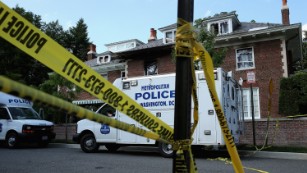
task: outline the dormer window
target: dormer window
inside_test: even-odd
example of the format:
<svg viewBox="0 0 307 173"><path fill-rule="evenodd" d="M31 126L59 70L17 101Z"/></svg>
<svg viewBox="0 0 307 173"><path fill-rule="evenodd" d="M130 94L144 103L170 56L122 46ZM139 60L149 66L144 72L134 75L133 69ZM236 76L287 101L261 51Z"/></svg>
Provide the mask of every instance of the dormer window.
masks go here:
<svg viewBox="0 0 307 173"><path fill-rule="evenodd" d="M111 61L111 56L109 55L103 55L105 56L101 56L97 57L97 64L101 64L108 63Z"/></svg>
<svg viewBox="0 0 307 173"><path fill-rule="evenodd" d="M166 30L165 35L164 39L165 37L165 43L170 43L175 42L175 40L176 30L172 30L171 31L167 31Z"/></svg>
<svg viewBox="0 0 307 173"><path fill-rule="evenodd" d="M229 24L229 20L225 20L227 21L220 21L209 23L208 26L210 32L215 34L217 35L221 35L230 33L232 29L231 29Z"/></svg>

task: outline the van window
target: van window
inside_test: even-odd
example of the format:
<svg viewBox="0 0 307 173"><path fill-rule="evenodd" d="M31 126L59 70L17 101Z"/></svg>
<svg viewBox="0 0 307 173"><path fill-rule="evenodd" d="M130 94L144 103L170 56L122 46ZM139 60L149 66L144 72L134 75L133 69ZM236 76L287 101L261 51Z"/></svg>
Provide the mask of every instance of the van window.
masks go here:
<svg viewBox="0 0 307 173"><path fill-rule="evenodd" d="M116 110L114 108L107 104L106 104L98 110L97 113L101 114L106 116L113 117L115 116L115 112Z"/></svg>
<svg viewBox="0 0 307 173"><path fill-rule="evenodd" d="M0 108L0 119L10 119L9 115L6 109L7 108Z"/></svg>
<svg viewBox="0 0 307 173"><path fill-rule="evenodd" d="M14 107L9 107L9 110L13 119L17 120L24 119L41 119L37 112L34 111L34 110L30 108Z"/></svg>

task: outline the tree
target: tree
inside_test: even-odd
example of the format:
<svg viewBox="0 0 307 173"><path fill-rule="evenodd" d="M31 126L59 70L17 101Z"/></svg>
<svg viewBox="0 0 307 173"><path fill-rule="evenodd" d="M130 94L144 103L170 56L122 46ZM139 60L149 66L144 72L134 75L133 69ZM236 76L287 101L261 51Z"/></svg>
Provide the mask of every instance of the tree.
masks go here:
<svg viewBox="0 0 307 173"><path fill-rule="evenodd" d="M58 20L56 20L44 25L43 27L43 31L50 37L58 43L63 46L65 46L65 44L64 39L65 41L66 32L64 31L62 26L60 25Z"/></svg>
<svg viewBox="0 0 307 173"><path fill-rule="evenodd" d="M53 73L49 75L49 79L44 81L38 88L42 91L49 94L67 101L71 102L81 90L81 89L76 86L71 82L56 73ZM54 108L45 107L46 115L45 119L52 121L56 123L63 123L67 121L66 119L67 117L67 113L60 110L52 109Z"/></svg>
<svg viewBox="0 0 307 173"><path fill-rule="evenodd" d="M67 33L66 32L65 43L65 47L69 50L77 57L81 60L84 61L88 60L87 59L88 45L89 47L90 42L88 37L87 26L84 22L83 18L82 18L76 23L78 24L74 27L71 27Z"/></svg>
<svg viewBox="0 0 307 173"><path fill-rule="evenodd" d="M28 85L37 86L48 77L47 74L48 68L41 64L37 61L8 42L0 37L0 74L4 75L14 80ZM28 12L24 9L18 6L12 9L14 10L30 22L40 29L42 27L43 23L40 16L36 15L31 12Z"/></svg>

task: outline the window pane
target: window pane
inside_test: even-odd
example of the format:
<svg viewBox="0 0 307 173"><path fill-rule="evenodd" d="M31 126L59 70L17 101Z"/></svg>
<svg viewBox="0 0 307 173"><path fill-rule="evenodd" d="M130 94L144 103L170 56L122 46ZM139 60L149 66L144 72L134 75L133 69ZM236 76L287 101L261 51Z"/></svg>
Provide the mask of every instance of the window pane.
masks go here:
<svg viewBox="0 0 307 173"><path fill-rule="evenodd" d="M253 49L251 48L246 48L242 49L238 49L236 50L237 64L238 64L237 67L238 69L242 68L242 69L246 68L250 68L254 67L254 66Z"/></svg>
<svg viewBox="0 0 307 173"><path fill-rule="evenodd" d="M251 103L250 90L249 88L245 88L244 90L243 88L243 106L244 116L246 119L250 119L252 118L251 107ZM254 113L254 117L256 118L260 118L260 114L259 99L259 88L253 88L253 97Z"/></svg>

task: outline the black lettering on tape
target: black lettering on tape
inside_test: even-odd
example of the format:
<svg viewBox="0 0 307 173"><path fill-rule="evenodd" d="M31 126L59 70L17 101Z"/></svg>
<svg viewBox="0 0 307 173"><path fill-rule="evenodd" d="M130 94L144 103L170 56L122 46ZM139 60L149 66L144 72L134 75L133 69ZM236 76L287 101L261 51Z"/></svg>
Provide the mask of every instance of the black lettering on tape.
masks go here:
<svg viewBox="0 0 307 173"><path fill-rule="evenodd" d="M159 125L156 121L149 129L153 131L155 133L157 128L158 128Z"/></svg>
<svg viewBox="0 0 307 173"><path fill-rule="evenodd" d="M123 100L123 97L122 96L118 96L114 101L114 102L113 106L118 107L119 106L119 102ZM102 87L103 87L103 86L102 85ZM123 105L122 106L123 108Z"/></svg>
<svg viewBox="0 0 307 173"><path fill-rule="evenodd" d="M136 108L134 107L136 106L132 105L127 109L127 115L130 116L132 115L132 111Z"/></svg>
<svg viewBox="0 0 307 173"><path fill-rule="evenodd" d="M87 88L89 88L91 85L90 81L94 80L97 78L93 75L91 76L85 81L85 85L83 85Z"/></svg>
<svg viewBox="0 0 307 173"><path fill-rule="evenodd" d="M125 103L121 105L121 111L123 111L128 104L128 101L125 101Z"/></svg>
<svg viewBox="0 0 307 173"><path fill-rule="evenodd" d="M32 28L24 38L20 40L20 43L25 44L26 42L32 34L33 33L33 29Z"/></svg>
<svg viewBox="0 0 307 173"><path fill-rule="evenodd" d="M20 40L28 29L30 27L27 26L26 25L18 36L16 40L19 41L20 41Z"/></svg>
<svg viewBox="0 0 307 173"><path fill-rule="evenodd" d="M62 70L63 73L65 73L69 65L70 64L76 62L71 58L69 58L69 59L64 66L64 68Z"/></svg>
<svg viewBox="0 0 307 173"><path fill-rule="evenodd" d="M37 33L33 33L35 34L31 35L30 39L27 41L26 46L28 48L33 48L33 47L40 37L41 36Z"/></svg>
<svg viewBox="0 0 307 173"><path fill-rule="evenodd" d="M2 17L0 19L0 25L2 25L2 24L5 20L9 14L10 13L6 11ZM4 8L0 7L0 15L4 12Z"/></svg>
<svg viewBox="0 0 307 173"><path fill-rule="evenodd" d="M10 33L11 38L12 37L16 37L20 32L24 26L24 23L22 21L18 21L15 26L17 29L12 29Z"/></svg>
<svg viewBox="0 0 307 173"><path fill-rule="evenodd" d="M75 78L76 75L79 70L83 68L79 65L80 66L77 66L73 73L72 78Z"/></svg>
<svg viewBox="0 0 307 173"><path fill-rule="evenodd" d="M42 39L41 37L37 43L38 47L35 51L35 53L39 53L39 52L46 43L47 41L47 39L46 39L42 37Z"/></svg>
<svg viewBox="0 0 307 173"><path fill-rule="evenodd" d="M80 83L82 79L82 76L87 74L87 70L86 69L82 69L79 74L75 79L76 81Z"/></svg>
<svg viewBox="0 0 307 173"><path fill-rule="evenodd" d="M14 25L17 21L17 18L14 16L12 16L11 21L10 20L7 24L7 27L2 29L4 30L3 31L7 33L10 31L10 30Z"/></svg>
<svg viewBox="0 0 307 173"><path fill-rule="evenodd" d="M34 31L32 28L23 39L21 39L28 29L29 27L25 25L23 21L19 21L17 17L13 16L12 16L10 21L7 22L7 26L6 27L2 29L5 33L7 33L12 37L14 38L17 37L16 40L30 49L34 47L36 45L37 47L35 51L35 53L39 53L39 52L45 44L47 41L47 39L42 37L41 36L39 33L34 32ZM1 16L0 23L1 25L6 18L9 13L7 11L2 18ZM2 9L1 12L2 14L3 8L0 9Z"/></svg>

